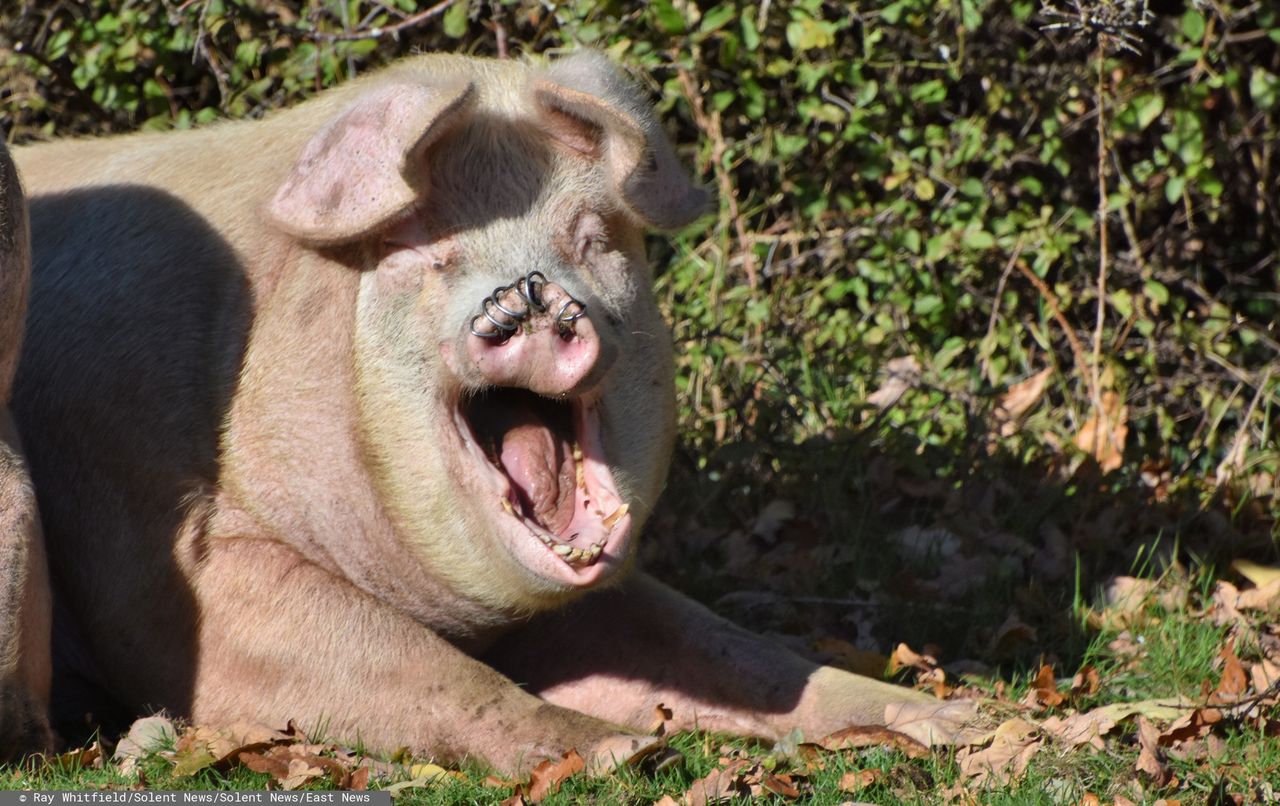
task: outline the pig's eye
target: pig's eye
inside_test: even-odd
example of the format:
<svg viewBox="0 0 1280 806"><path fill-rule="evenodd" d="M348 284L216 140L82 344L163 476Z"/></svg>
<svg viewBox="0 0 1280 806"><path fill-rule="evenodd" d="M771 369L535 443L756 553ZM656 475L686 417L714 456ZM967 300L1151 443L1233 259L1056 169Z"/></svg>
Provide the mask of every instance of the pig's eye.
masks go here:
<svg viewBox="0 0 1280 806"><path fill-rule="evenodd" d="M606 251L608 246L608 237L603 220L599 215L591 212L580 214L575 227L574 240L574 247L575 257L581 262L589 262L598 257Z"/></svg>

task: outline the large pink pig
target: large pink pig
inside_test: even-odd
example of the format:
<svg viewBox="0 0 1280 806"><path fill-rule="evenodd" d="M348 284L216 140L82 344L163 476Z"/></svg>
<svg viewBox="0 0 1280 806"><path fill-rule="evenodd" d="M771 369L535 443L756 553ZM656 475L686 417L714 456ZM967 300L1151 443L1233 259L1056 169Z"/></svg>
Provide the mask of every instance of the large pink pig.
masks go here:
<svg viewBox="0 0 1280 806"><path fill-rule="evenodd" d="M663 485L675 431L671 343L653 297L642 232L686 225L706 209L639 92L604 57L586 52L543 65L436 55L416 57L261 121L226 123L195 131L37 145L17 154L33 195L34 281L29 330L14 401L41 500L57 604L55 713L65 702L130 713L163 707L201 723L292 718L383 750L405 745L443 759L480 758L511 772L575 747L599 770L645 755L661 741L645 733L658 702L674 710L676 725L776 738L797 727L813 736L854 723L883 724L887 707L920 695L808 662L732 625L631 567L640 530Z"/></svg>

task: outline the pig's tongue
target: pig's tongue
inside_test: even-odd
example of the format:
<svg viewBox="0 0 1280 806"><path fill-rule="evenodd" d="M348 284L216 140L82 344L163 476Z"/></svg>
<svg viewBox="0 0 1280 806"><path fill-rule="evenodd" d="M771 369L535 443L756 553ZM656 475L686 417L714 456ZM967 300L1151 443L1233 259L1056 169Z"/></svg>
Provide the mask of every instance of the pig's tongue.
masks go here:
<svg viewBox="0 0 1280 806"><path fill-rule="evenodd" d="M575 466L569 446L555 437L549 428L532 411L523 410L513 416L502 438L500 464L513 483L526 513L553 535L559 535L571 523L574 513Z"/></svg>

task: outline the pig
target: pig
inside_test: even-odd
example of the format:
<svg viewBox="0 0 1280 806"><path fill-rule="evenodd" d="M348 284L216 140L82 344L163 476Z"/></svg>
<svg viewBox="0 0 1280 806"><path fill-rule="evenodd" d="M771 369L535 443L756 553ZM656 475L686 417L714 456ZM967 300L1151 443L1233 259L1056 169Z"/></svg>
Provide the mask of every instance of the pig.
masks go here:
<svg viewBox="0 0 1280 806"><path fill-rule="evenodd" d="M55 717L66 702L102 714L164 709L202 724L295 721L379 751L405 746L446 762L472 758L513 774L574 748L596 772L635 762L662 748L649 729L658 703L672 710L671 728L713 730L776 739L798 728L812 738L852 724L883 725L889 711L924 695L810 662L735 626L633 567L638 536L663 486L676 430L672 344L652 293L643 234L694 222L709 200L685 173L646 100L621 69L596 52L541 62L420 54L268 117L188 131L39 144L15 151L31 193L34 270L28 331L13 403L41 501L55 602Z"/></svg>
<svg viewBox="0 0 1280 806"><path fill-rule="evenodd" d="M8 409L21 343L30 276L30 254L27 207L15 167L4 144L0 141L0 762L28 752L49 750L52 740L47 714L51 682L50 632L51 602L43 544L34 494L15 425Z"/></svg>

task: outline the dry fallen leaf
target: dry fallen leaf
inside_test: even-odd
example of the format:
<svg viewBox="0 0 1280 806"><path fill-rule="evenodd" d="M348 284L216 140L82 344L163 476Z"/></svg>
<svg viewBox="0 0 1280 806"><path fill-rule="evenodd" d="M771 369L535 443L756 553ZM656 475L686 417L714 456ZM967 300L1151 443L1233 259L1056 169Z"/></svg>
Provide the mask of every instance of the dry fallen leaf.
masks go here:
<svg viewBox="0 0 1280 806"><path fill-rule="evenodd" d="M1041 399L1048 382L1054 371L1051 366L1032 376L1011 386L1000 399L994 411L995 419L1000 423L999 432L1000 437L1008 437L1016 433L1018 420L1035 406Z"/></svg>
<svg viewBox="0 0 1280 806"><path fill-rule="evenodd" d="M1028 693L1032 705L1037 705L1047 708L1056 708L1066 701L1066 697L1058 690L1057 683L1052 666L1043 663Z"/></svg>
<svg viewBox="0 0 1280 806"><path fill-rule="evenodd" d="M1020 777L1033 757L1044 744L1035 724L1019 717L1007 721L998 726L988 747L976 751L971 748L965 748L958 752L956 757L963 777L977 785L1006 783L1012 778Z"/></svg>
<svg viewBox="0 0 1280 806"><path fill-rule="evenodd" d="M1224 703L1232 703L1238 701L1249 689L1249 679L1234 649L1234 638L1228 640L1219 652L1219 656L1224 662L1223 670L1219 684L1211 698L1211 702Z"/></svg>
<svg viewBox="0 0 1280 806"><path fill-rule="evenodd" d="M1073 678L1070 689L1070 695L1073 699L1083 696L1091 696L1097 693L1100 688L1101 680L1098 671L1092 666L1086 665L1080 669Z"/></svg>
<svg viewBox="0 0 1280 806"><path fill-rule="evenodd" d="M842 792L854 793L871 785L883 777L883 771L878 769L865 769L854 771L845 772L840 779L839 787Z"/></svg>
<svg viewBox="0 0 1280 806"><path fill-rule="evenodd" d="M680 801L688 806L702 806L732 799L740 795L747 795L750 789L741 781L743 772L752 765L747 759L737 759L728 762L725 767L714 770L706 776L693 782Z"/></svg>
<svg viewBox="0 0 1280 806"><path fill-rule="evenodd" d="M880 388L867 397L867 402L879 409L886 409L893 405L911 388L919 382L922 368L914 356L905 356L888 361L883 371L884 379Z"/></svg>
<svg viewBox="0 0 1280 806"><path fill-rule="evenodd" d="M1262 588L1272 583L1280 581L1280 567L1263 566L1245 559L1236 559L1231 564L1231 568L1254 584L1257 588Z"/></svg>
<svg viewBox="0 0 1280 806"><path fill-rule="evenodd" d="M526 798L532 803L538 803L549 795L558 792L563 781L569 777L585 769L585 762L575 749L571 749L562 756L559 761L545 760L532 770L530 785Z"/></svg>
<svg viewBox="0 0 1280 806"><path fill-rule="evenodd" d="M1175 746L1190 741L1202 738L1207 735L1215 724L1222 721L1223 715L1221 711L1215 708L1196 708L1175 719L1159 736L1159 745L1164 746Z"/></svg>
<svg viewBox="0 0 1280 806"><path fill-rule="evenodd" d="M1139 772L1144 773L1156 786L1161 786L1168 780L1169 772L1162 758L1158 731L1145 717L1139 716L1138 724L1139 757L1136 763L1136 767Z"/></svg>
<svg viewBox="0 0 1280 806"><path fill-rule="evenodd" d="M101 769L103 765L103 755L101 745L95 741L87 746L68 751L53 757L48 763L64 768L70 767L75 768L86 768Z"/></svg>
<svg viewBox="0 0 1280 806"><path fill-rule="evenodd" d="M877 746L892 747L900 750L909 757L914 758L927 757L930 752L927 747L915 739L902 733L876 726L852 726L835 732L820 740L817 744L828 750L836 751Z"/></svg>
<svg viewBox="0 0 1280 806"><path fill-rule="evenodd" d="M1123 453L1128 431L1127 420L1128 411L1119 395L1111 391L1104 391L1101 395L1101 409L1095 409L1073 440L1075 446L1095 459L1103 472L1108 473L1117 469L1123 464Z"/></svg>
<svg viewBox="0 0 1280 806"><path fill-rule="evenodd" d="M1070 747L1077 747L1087 744L1098 750L1105 749L1105 744L1102 738L1116 727L1117 721L1100 708L1088 712L1075 714L1065 717L1051 716L1042 722L1041 727L1046 733Z"/></svg>

